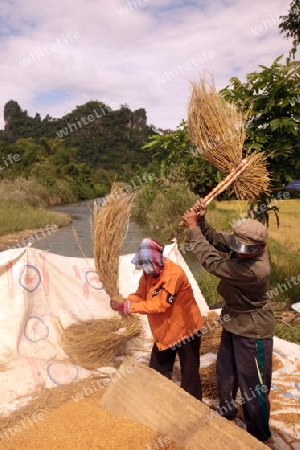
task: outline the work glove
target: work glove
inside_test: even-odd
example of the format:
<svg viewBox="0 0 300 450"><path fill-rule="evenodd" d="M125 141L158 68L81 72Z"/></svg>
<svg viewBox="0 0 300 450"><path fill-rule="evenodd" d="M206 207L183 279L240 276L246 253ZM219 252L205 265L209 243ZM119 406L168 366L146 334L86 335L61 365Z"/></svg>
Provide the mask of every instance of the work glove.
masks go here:
<svg viewBox="0 0 300 450"><path fill-rule="evenodd" d="M128 301L124 301L118 305L118 310L120 313L121 314L125 316L130 315L130 302Z"/></svg>
<svg viewBox="0 0 300 450"><path fill-rule="evenodd" d="M110 300L110 307L115 311L119 312L123 315L129 315L130 313L130 302L128 301L124 301L120 303L117 303L112 300Z"/></svg>

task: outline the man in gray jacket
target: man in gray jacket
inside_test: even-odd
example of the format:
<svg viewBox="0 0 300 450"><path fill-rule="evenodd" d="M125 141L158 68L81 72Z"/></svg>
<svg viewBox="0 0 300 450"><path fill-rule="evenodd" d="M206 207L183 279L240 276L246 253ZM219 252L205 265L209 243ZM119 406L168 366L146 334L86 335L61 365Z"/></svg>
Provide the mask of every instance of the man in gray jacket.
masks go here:
<svg viewBox="0 0 300 450"><path fill-rule="evenodd" d="M219 398L219 412L229 420L233 420L237 412L237 405L242 405L247 431L261 441L268 441L272 437L269 425L270 411L269 393L271 386L273 337L274 333L274 316L272 311L267 305L267 292L270 273L270 265L267 253L265 249L268 236L268 229L258 221L250 219L242 219L235 224L233 234L228 234L219 233L211 227L205 219L207 209L203 200L198 200L193 207L184 214L183 221L187 228L190 245L198 260L206 270L219 278L218 293L222 296L226 303L221 312L221 318L227 315L227 320L221 321L223 327L220 346L217 357L217 382ZM228 257L221 256L219 252L226 253ZM241 396L236 398L239 387Z"/></svg>

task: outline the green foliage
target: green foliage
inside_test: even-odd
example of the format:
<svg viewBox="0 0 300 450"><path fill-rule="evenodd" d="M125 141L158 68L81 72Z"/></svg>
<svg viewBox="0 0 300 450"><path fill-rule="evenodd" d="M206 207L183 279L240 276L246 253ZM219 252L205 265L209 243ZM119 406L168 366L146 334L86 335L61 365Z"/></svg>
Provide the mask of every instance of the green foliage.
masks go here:
<svg viewBox="0 0 300 450"><path fill-rule="evenodd" d="M3 179L0 183L0 191L2 200L23 202L33 207L45 207L54 205L74 202L77 200L72 191L69 183L65 180L57 179L54 185L50 187L48 187L38 182L36 178L30 177L27 179L20 177L11 180Z"/></svg>
<svg viewBox="0 0 300 450"><path fill-rule="evenodd" d="M152 205L156 197L164 188L164 184L160 179L158 182L146 184L139 189L136 193L133 205L131 217L136 223L140 225L144 228L150 229L152 228L148 216L152 208Z"/></svg>
<svg viewBox="0 0 300 450"><path fill-rule="evenodd" d="M0 153L4 163L7 156L18 154L20 158L18 164L10 165L0 172L0 178L13 180L17 177L34 178L37 182L50 190L54 190L58 180L64 181L72 191L72 197L78 200L82 200L105 195L110 189L112 182L116 180L125 182L133 178L138 170L144 171L149 164L153 165L150 153L142 148L146 141L151 129L147 124L146 111L142 108L132 112L127 105L122 105L119 110L114 111L102 102L92 101L78 107L58 120L48 115L42 120L39 114L32 118L28 116L27 111L22 111L17 102L11 100L5 105L4 114L6 124L4 132L0 132Z"/></svg>
<svg viewBox="0 0 300 450"><path fill-rule="evenodd" d="M133 212L132 216L134 220L152 233L156 235L158 239L165 241L171 241L171 239L176 237L178 241L183 240L184 227L179 225L182 218L182 214L193 205L197 198L189 189L186 184L177 182L169 183L164 180L152 184L148 184L139 189L135 198Z"/></svg>
<svg viewBox="0 0 300 450"><path fill-rule="evenodd" d="M280 338L293 343L300 344L300 328L297 328L288 324L282 323L278 321L275 321L275 335Z"/></svg>
<svg viewBox="0 0 300 450"><path fill-rule="evenodd" d="M296 50L300 42L300 19L299 21L300 13L300 0L293 0L290 5L290 9L287 15L283 16L279 16L282 21L279 25L280 32L283 34L285 38L293 38L292 44L292 48L290 52L290 56L295 59Z"/></svg>
<svg viewBox="0 0 300 450"><path fill-rule="evenodd" d="M245 112L250 110L249 119L247 125L247 131L248 137L245 143L246 146L263 150L268 156L269 170L272 177L272 188L280 188L294 180L299 171L300 157L299 131L300 127L300 99L299 95L300 89L299 63L290 63L283 66L280 62L282 57L278 57L269 68L261 65L261 71L248 74L244 84L236 77L230 79L231 84L220 92L228 102L234 102L242 108Z"/></svg>
<svg viewBox="0 0 300 450"><path fill-rule="evenodd" d="M176 238L179 240L183 237L184 227L180 226L180 222L182 219L182 214L195 203L197 199L196 195L192 193L186 184L175 182L168 185L158 192L153 201L150 209L147 214L148 224L152 229L156 229L161 235L164 241L166 240L170 241L171 239Z"/></svg>
<svg viewBox="0 0 300 450"><path fill-rule="evenodd" d="M204 297L207 304L210 305L223 301L223 299L217 292L217 287L220 280L216 277L208 272L200 265L194 275Z"/></svg>
<svg viewBox="0 0 300 450"><path fill-rule="evenodd" d="M270 211L274 213L276 220L278 228L279 226L279 208L275 205L269 206L270 201L269 200L269 196L264 193L260 195L259 199L255 201L249 202L248 213L248 217L259 221L268 227L269 225L269 217Z"/></svg>
<svg viewBox="0 0 300 450"><path fill-rule="evenodd" d="M0 137L12 143L24 138L31 138L47 149L47 140L52 142L56 149L53 154L57 158L67 158L67 153L59 152L59 147L68 148L72 157L74 155L77 163L85 163L95 170L100 167L106 170L112 170L122 178L124 176L123 165L126 164L130 171L134 171L138 164L145 166L150 162L149 154L141 149L147 139L150 129L147 123L146 111L142 108L132 112L126 105L122 105L119 110L114 111L108 106L101 102L95 101L90 101L81 106L77 106L73 111L58 119L53 118L48 115L42 120L38 113L34 118L28 116L26 111L22 111L17 102L11 100L5 105L4 114L6 123L4 133Z"/></svg>
<svg viewBox="0 0 300 450"><path fill-rule="evenodd" d="M32 136L31 131L30 133L31 118L28 116L27 111L22 111L18 103L12 100L8 101L4 108L4 119L6 124L5 127L5 135L9 142L14 142L16 139L24 137L25 138Z"/></svg>
<svg viewBox="0 0 300 450"><path fill-rule="evenodd" d="M88 164L78 162L77 151L75 147L68 147L64 141L58 138L52 139L44 137L36 141L32 138L26 138L18 139L15 144L2 141L0 141L0 150L3 160L8 160L8 155L18 155L18 161L11 164L0 172L1 179L14 180L18 178L33 179L39 187L39 191L45 204L57 199L58 203L89 199L104 195L109 189L109 183L105 182L101 183L96 173ZM32 196L32 205L36 204L36 195ZM45 187L46 194L41 191L41 187ZM58 191L63 187L62 193Z"/></svg>
<svg viewBox="0 0 300 450"><path fill-rule="evenodd" d="M163 134L153 135L149 136L149 142L143 147L152 152L153 158L157 158L162 161L163 177L173 182L187 182L191 190L199 195L204 196L218 183L218 171L211 165L199 154L188 136L187 123L183 120L175 131L170 132Z"/></svg>

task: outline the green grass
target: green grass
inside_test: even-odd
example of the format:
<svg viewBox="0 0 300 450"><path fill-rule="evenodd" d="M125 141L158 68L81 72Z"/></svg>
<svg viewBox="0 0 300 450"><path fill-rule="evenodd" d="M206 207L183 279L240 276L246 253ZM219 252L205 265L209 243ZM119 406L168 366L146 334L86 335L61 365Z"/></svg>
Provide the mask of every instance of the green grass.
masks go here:
<svg viewBox="0 0 300 450"><path fill-rule="evenodd" d="M58 227L67 225L71 222L71 218L66 214L52 212L44 208L51 205L73 200L69 195L68 186L63 183L57 182L56 191L48 188L40 184L34 179L26 179L18 178L13 181L5 180L0 180L0 237L5 236L7 234L14 233L26 230L36 230L44 227L47 225L55 225Z"/></svg>
<svg viewBox="0 0 300 450"><path fill-rule="evenodd" d="M42 208L34 208L23 202L19 202L15 200L2 200L0 203L0 236L3 236L7 234L22 231L28 229L37 229L45 227L47 225L57 225L58 227L68 225L71 220L68 215L59 213L51 212Z"/></svg>
<svg viewBox="0 0 300 450"><path fill-rule="evenodd" d="M269 291L273 291L274 294L271 300L277 303L284 302L288 304L297 302L300 298L300 283L297 278L300 274L300 254L292 251L288 248L277 241L271 238L269 242L268 247L271 264L271 276L270 280ZM276 289L279 294L275 295Z"/></svg>
<svg viewBox="0 0 300 450"><path fill-rule="evenodd" d="M217 287L220 280L216 277L208 272L200 265L199 268L194 274L194 276L208 305L211 305L218 302L223 301L222 297L217 293Z"/></svg>
<svg viewBox="0 0 300 450"><path fill-rule="evenodd" d="M300 328L295 327L284 324L277 321L275 323L275 335L280 338L293 343L300 344Z"/></svg>

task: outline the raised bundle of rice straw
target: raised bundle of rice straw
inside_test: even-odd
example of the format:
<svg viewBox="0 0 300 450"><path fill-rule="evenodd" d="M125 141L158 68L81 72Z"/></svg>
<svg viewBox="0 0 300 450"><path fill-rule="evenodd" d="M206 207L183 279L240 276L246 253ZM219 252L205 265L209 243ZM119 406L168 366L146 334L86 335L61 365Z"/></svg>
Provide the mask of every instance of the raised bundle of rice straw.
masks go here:
<svg viewBox="0 0 300 450"><path fill-rule="evenodd" d="M95 202L94 211L94 224L93 228L94 236L94 255L95 267L101 281L108 295L117 303L122 300L119 294L119 259L121 248L127 233L132 203L135 196L131 193L126 192L125 187L122 183L114 183L110 193L106 198L100 210Z"/></svg>
<svg viewBox="0 0 300 450"><path fill-rule="evenodd" d="M74 323L62 331L62 346L72 362L88 369L96 368L113 362L117 356L124 354L126 342L139 334L141 327L138 317L132 316L123 317L118 312L110 319L96 319ZM114 183L100 210L95 203L94 212L93 234L94 240L94 260L96 270L106 292L115 303L123 301L119 291L119 263L120 251L127 232L133 196L126 191L124 185L120 183Z"/></svg>
<svg viewBox="0 0 300 450"><path fill-rule="evenodd" d="M238 198L252 201L258 198L262 192L268 192L270 180L267 170L267 156L259 151L244 151L243 147L246 137L245 124L248 117L238 110L237 105L226 103L216 90L213 78L210 84L206 83L205 77L201 77L199 83L193 82L191 95L188 107L188 127L189 135L197 150L203 157L227 176L205 199L206 205L231 185Z"/></svg>

